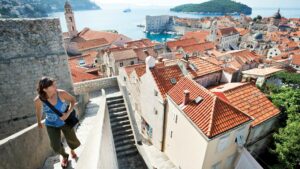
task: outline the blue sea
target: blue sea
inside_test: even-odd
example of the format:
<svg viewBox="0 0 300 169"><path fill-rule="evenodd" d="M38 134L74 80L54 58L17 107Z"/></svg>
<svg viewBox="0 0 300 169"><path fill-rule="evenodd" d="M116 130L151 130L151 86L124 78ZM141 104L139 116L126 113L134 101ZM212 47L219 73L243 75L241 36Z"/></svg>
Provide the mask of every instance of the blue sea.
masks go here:
<svg viewBox="0 0 300 169"><path fill-rule="evenodd" d="M133 39L150 38L148 39L159 41L161 42L166 40L168 38L173 38L175 35L167 35L163 34L155 35L146 34L143 32L144 28L137 27L138 24L145 24L145 15L175 15L179 17L199 18L208 16L209 15L192 14L171 12L168 8L151 8L141 7L139 8L131 8L132 12L125 13L122 11L126 8L111 8L99 10L74 11L75 15L75 20L77 27L78 31L81 31L83 28L88 27L94 30L115 30ZM274 8L253 8L251 17L255 16L260 15L264 17L272 16L278 9ZM292 9L280 9L282 16L289 18L300 18L300 8L296 8ZM62 26L62 31L67 31L66 23L65 21L64 12L58 12L50 15L50 17L55 17L59 18Z"/></svg>

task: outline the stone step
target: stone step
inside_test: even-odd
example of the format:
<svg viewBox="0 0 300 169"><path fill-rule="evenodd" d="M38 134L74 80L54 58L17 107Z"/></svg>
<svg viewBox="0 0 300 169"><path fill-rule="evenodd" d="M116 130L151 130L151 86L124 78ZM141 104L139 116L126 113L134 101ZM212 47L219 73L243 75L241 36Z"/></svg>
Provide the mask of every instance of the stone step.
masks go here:
<svg viewBox="0 0 300 169"><path fill-rule="evenodd" d="M115 144L115 147L126 146L124 145L131 144L135 144L135 140L133 139L124 139L126 140L121 140L117 142L113 143Z"/></svg>
<svg viewBox="0 0 300 169"><path fill-rule="evenodd" d="M107 105L109 105L107 106L120 103L124 103L124 99L122 98L120 99L119 99L107 101Z"/></svg>
<svg viewBox="0 0 300 169"><path fill-rule="evenodd" d="M119 96L107 97L106 100L109 101L123 98L122 94L121 96Z"/></svg>
<svg viewBox="0 0 300 169"><path fill-rule="evenodd" d="M119 108L113 108L109 109L109 113L113 113L118 112L126 111L126 108L125 107L121 107Z"/></svg>
<svg viewBox="0 0 300 169"><path fill-rule="evenodd" d="M114 142L116 143L120 142L124 140L127 140L134 139L134 135L132 134L128 134L126 135L119 135L114 138Z"/></svg>
<svg viewBox="0 0 300 169"><path fill-rule="evenodd" d="M138 150L135 148L133 149L132 149L125 151L117 153L117 157L120 158L126 158L130 156L138 154Z"/></svg>
<svg viewBox="0 0 300 169"><path fill-rule="evenodd" d="M113 136L116 140L117 139L121 136L133 134L131 127L128 127L128 128L121 130L113 131Z"/></svg>
<svg viewBox="0 0 300 169"><path fill-rule="evenodd" d="M135 144L128 144L123 146L117 147L116 148L117 155L119 152L122 152L133 149L137 149L136 148Z"/></svg>
<svg viewBox="0 0 300 169"><path fill-rule="evenodd" d="M115 116L110 118L111 123L117 122L118 121L122 121L129 120L128 116Z"/></svg>
<svg viewBox="0 0 300 169"><path fill-rule="evenodd" d="M125 104L123 103L118 103L114 104L108 105L108 109L119 107L125 107Z"/></svg>
<svg viewBox="0 0 300 169"><path fill-rule="evenodd" d="M111 122L111 126L113 130L115 127L122 126L129 124L130 126L130 122L128 118L127 120L119 121Z"/></svg>
<svg viewBox="0 0 300 169"><path fill-rule="evenodd" d="M130 123L128 124L121 125L117 125L113 127L112 128L112 132L114 133L115 132L124 130L131 129Z"/></svg>
<svg viewBox="0 0 300 169"><path fill-rule="evenodd" d="M114 112L108 115L110 115L110 118L118 117L127 116L127 112L125 111L121 112Z"/></svg>

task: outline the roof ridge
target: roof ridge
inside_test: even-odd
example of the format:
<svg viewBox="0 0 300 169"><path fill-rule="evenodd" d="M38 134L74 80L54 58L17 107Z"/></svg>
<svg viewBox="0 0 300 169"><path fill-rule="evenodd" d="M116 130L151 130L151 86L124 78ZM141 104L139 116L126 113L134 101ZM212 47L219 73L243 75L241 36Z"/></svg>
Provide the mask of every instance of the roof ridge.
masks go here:
<svg viewBox="0 0 300 169"><path fill-rule="evenodd" d="M251 83L247 82L238 82L238 83L242 84L233 88L227 89L229 90L223 90L225 91L221 92L225 94L225 92L228 92L241 87L248 85L253 85ZM237 83L236 81L235 83Z"/></svg>
<svg viewBox="0 0 300 169"><path fill-rule="evenodd" d="M209 137L211 136L214 125L213 126L214 120L214 116L216 109L215 108L217 97L216 96L212 96L214 100L213 99L212 111L209 122L208 127L208 133L207 133Z"/></svg>

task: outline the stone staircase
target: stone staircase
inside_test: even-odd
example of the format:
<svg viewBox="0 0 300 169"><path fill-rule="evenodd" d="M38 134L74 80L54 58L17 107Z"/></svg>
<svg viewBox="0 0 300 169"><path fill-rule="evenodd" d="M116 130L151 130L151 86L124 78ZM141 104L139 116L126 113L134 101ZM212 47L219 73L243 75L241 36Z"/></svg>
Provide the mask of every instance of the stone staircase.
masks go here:
<svg viewBox="0 0 300 169"><path fill-rule="evenodd" d="M115 147L118 161L119 169L145 169L147 168L142 158L138 152L135 142L133 132L131 127L130 122L125 105L124 100L122 95L118 96L116 96L107 98L108 111L109 111L111 127L114 140Z"/></svg>

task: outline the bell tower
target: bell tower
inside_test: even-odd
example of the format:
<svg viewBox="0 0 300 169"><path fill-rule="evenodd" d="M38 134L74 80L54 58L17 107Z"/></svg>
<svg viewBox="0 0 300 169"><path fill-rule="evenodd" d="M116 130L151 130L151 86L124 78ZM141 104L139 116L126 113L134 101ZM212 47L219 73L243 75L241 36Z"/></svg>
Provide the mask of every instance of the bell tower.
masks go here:
<svg viewBox="0 0 300 169"><path fill-rule="evenodd" d="M65 17L66 21L69 34L70 38L76 37L78 33L77 29L76 28L74 13L73 14L72 8L68 0L65 3L64 10L65 8Z"/></svg>

